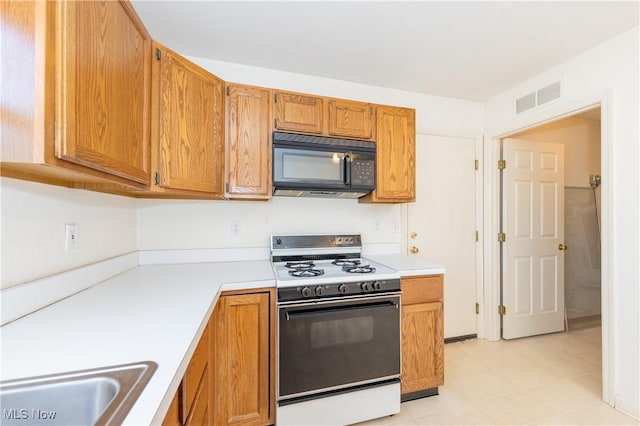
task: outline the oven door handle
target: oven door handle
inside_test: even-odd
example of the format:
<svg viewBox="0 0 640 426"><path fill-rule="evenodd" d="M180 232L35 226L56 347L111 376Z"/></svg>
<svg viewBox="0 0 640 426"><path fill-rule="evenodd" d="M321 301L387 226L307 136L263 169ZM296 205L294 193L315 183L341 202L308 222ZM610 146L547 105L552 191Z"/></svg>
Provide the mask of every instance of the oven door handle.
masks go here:
<svg viewBox="0 0 640 426"><path fill-rule="evenodd" d="M394 307L399 309L399 301L385 301L344 306L340 306L331 308L317 309L307 309L293 312L285 311L285 319L288 321L295 320L301 318L320 317L341 312L368 309L374 309Z"/></svg>

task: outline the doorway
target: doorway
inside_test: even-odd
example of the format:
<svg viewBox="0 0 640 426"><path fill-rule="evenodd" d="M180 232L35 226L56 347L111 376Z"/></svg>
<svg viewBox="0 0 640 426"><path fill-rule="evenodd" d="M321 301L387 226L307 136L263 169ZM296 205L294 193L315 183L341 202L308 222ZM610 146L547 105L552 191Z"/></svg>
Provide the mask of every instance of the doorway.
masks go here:
<svg viewBox="0 0 640 426"><path fill-rule="evenodd" d="M601 145L601 108L597 107L589 110L526 130L509 136L532 144L555 143L563 146L565 151L565 180L564 187L559 189L565 194L562 201L564 208L558 212L559 229L564 230L562 245L565 250L561 256L555 256L562 262L559 271L563 288L555 300L564 302L558 307L563 310L564 321L563 328L567 330L600 325L601 317L601 286L600 219ZM560 331L556 320L556 329L532 326L530 335L537 334L534 330ZM508 294L510 282L503 280L502 292ZM504 323L513 320L503 315L503 331L511 325Z"/></svg>

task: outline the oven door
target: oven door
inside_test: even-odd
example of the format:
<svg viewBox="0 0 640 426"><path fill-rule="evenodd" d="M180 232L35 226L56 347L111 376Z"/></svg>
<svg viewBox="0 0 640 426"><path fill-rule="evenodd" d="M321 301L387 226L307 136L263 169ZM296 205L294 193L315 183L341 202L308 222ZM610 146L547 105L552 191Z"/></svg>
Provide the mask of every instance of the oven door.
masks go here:
<svg viewBox="0 0 640 426"><path fill-rule="evenodd" d="M400 295L388 295L361 297L354 299L279 306L279 370L278 401L305 396L400 377Z"/></svg>

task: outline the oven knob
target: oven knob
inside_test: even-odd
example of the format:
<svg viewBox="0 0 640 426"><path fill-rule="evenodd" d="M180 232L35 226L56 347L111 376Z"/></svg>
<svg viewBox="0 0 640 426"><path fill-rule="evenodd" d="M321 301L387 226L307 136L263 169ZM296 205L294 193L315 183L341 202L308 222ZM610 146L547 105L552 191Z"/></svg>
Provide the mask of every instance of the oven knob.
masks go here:
<svg viewBox="0 0 640 426"><path fill-rule="evenodd" d="M364 282L363 284L362 282L361 289L365 292L369 292L371 291L371 287L370 283L366 282Z"/></svg>
<svg viewBox="0 0 640 426"><path fill-rule="evenodd" d="M311 289L308 287L303 287L301 291L303 297L310 297L312 293Z"/></svg>
<svg viewBox="0 0 640 426"><path fill-rule="evenodd" d="M319 287L316 287L315 291L316 295L321 296L324 292L324 288L323 290L322 286L317 286Z"/></svg>
<svg viewBox="0 0 640 426"><path fill-rule="evenodd" d="M339 288L338 286L338 291L342 294L346 294L348 289L346 284L340 284Z"/></svg>
<svg viewBox="0 0 640 426"><path fill-rule="evenodd" d="M378 291L381 290L382 287L381 282L377 281L374 281L372 285L374 290Z"/></svg>

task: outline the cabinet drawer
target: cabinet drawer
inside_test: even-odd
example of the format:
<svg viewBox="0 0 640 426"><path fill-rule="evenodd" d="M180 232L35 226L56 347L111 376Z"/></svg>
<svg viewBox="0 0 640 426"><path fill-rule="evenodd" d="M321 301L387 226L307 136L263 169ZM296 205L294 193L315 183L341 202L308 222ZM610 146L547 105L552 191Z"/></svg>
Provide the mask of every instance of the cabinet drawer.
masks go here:
<svg viewBox="0 0 640 426"><path fill-rule="evenodd" d="M182 384L182 410L181 417L184 421L191 412L198 390L198 388L205 374L208 361L209 351L209 327L207 326L194 353L184 376Z"/></svg>
<svg viewBox="0 0 640 426"><path fill-rule="evenodd" d="M443 275L430 275L428 276L419 276L402 278L402 296L401 300L403 305L432 301L441 301L443 298Z"/></svg>

